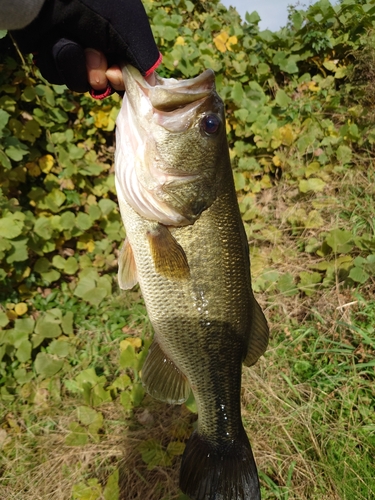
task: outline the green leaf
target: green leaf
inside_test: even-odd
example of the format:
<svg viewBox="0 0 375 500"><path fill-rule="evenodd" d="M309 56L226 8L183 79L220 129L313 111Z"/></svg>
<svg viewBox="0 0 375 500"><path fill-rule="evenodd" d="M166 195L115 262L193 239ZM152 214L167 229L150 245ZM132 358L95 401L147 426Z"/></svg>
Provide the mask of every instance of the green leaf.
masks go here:
<svg viewBox="0 0 375 500"><path fill-rule="evenodd" d="M256 24L262 19L256 11L253 11L251 14L247 12L246 12L245 16L245 20L250 24Z"/></svg>
<svg viewBox="0 0 375 500"><path fill-rule="evenodd" d="M306 272L304 271L299 274L300 278L300 283L298 284L298 288L304 292L307 296L313 295L315 293L316 289L316 285L322 281L322 276L320 273L316 272Z"/></svg>
<svg viewBox="0 0 375 500"><path fill-rule="evenodd" d="M300 192L305 193L312 191L315 192L319 192L323 191L326 185L326 183L322 180L318 178L312 178L312 177L306 180L303 179L299 181L299 188Z"/></svg>
<svg viewBox="0 0 375 500"><path fill-rule="evenodd" d="M52 265L57 268L61 270L64 269L65 263L66 263L65 259L61 256L59 255L55 255L52 260ZM35 267L34 268L35 270ZM47 268L48 270L48 267Z"/></svg>
<svg viewBox="0 0 375 500"><path fill-rule="evenodd" d="M45 338L55 338L61 335L61 329L58 323L52 322L49 318L45 316L41 316L36 323L35 329L35 333Z"/></svg>
<svg viewBox="0 0 375 500"><path fill-rule="evenodd" d="M59 357L68 357L71 346L69 343L63 340L55 340L50 343L50 344L48 348L49 353L55 355Z"/></svg>
<svg viewBox="0 0 375 500"><path fill-rule="evenodd" d="M106 485L103 492L104 500L119 500L120 491L119 484L119 471L117 468L109 477ZM189 2L184 2L187 3Z"/></svg>
<svg viewBox="0 0 375 500"><path fill-rule="evenodd" d="M281 89L279 89L276 94L275 101L280 107L285 108L290 104L291 100L291 98L287 95L285 91Z"/></svg>
<svg viewBox="0 0 375 500"><path fill-rule="evenodd" d="M32 359L31 358L32 345L30 341L25 339L20 344L17 349L16 354L17 359L22 363L24 363Z"/></svg>
<svg viewBox="0 0 375 500"><path fill-rule="evenodd" d="M14 329L17 331L23 332L27 334L29 334L33 333L35 324L35 320L33 318L29 317L27 318L17 319L15 320Z"/></svg>
<svg viewBox="0 0 375 500"><path fill-rule="evenodd" d="M12 249L9 253L5 261L10 264L14 262L23 262L29 259L28 250L28 245L29 241L27 237L26 239L12 240Z"/></svg>
<svg viewBox="0 0 375 500"><path fill-rule="evenodd" d="M290 273L286 273L279 277L279 278L277 282L277 287L280 292L286 296L293 296L297 294L298 293L298 289L294 281L294 276Z"/></svg>
<svg viewBox="0 0 375 500"><path fill-rule="evenodd" d="M153 470L157 466L172 466L172 461L169 455L163 448L160 442L159 442L154 439L150 439L141 443L138 448L141 454L142 459L147 466L147 470Z"/></svg>
<svg viewBox="0 0 375 500"><path fill-rule="evenodd" d="M8 157L2 149L0 149L0 165L2 165L5 169L9 170L12 168L12 164L9 159Z"/></svg>
<svg viewBox="0 0 375 500"><path fill-rule="evenodd" d="M79 406L77 409L77 415L79 420L82 424L87 425L87 426L100 420L101 424L103 421L103 414L89 407L85 406Z"/></svg>
<svg viewBox="0 0 375 500"><path fill-rule="evenodd" d="M232 89L231 96L231 97L236 104L239 105L240 105L244 96L244 93L242 84L239 82L235 82Z"/></svg>
<svg viewBox="0 0 375 500"><path fill-rule="evenodd" d="M64 267L64 273L67 274L72 275L76 273L78 269L78 263L76 259L72 256L66 260Z"/></svg>
<svg viewBox="0 0 375 500"><path fill-rule="evenodd" d="M22 234L22 232L24 225L24 220L19 216L23 214L8 214L0 219L0 237L8 239L13 239L17 237Z"/></svg>
<svg viewBox="0 0 375 500"><path fill-rule="evenodd" d="M167 452L171 455L174 456L181 456L183 453L186 447L185 443L178 441L172 441L168 444L167 448Z"/></svg>
<svg viewBox="0 0 375 500"><path fill-rule="evenodd" d="M134 407L136 407L140 405L144 398L145 394L145 390L143 387L142 383L134 383L130 395L131 393L131 399Z"/></svg>
<svg viewBox="0 0 375 500"><path fill-rule="evenodd" d="M346 164L351 162L352 156L352 151L348 146L342 145L338 147L336 155L339 162L342 163Z"/></svg>
<svg viewBox="0 0 375 500"><path fill-rule="evenodd" d="M89 438L87 430L76 422L73 422L68 425L71 433L66 436L65 441L66 446L84 446L89 442ZM85 498L80 496L75 498Z"/></svg>
<svg viewBox="0 0 375 500"><path fill-rule="evenodd" d="M28 150L26 146L21 147L21 146L16 147L18 146L11 145L5 149L5 153L6 153L8 157L17 162L22 160L23 156L27 155L29 151Z"/></svg>
<svg viewBox="0 0 375 500"><path fill-rule="evenodd" d="M119 360L119 364L122 369L125 369L132 368L137 370L139 367L139 359L138 361L137 355L133 346L129 345L126 349L121 352Z"/></svg>
<svg viewBox="0 0 375 500"><path fill-rule="evenodd" d="M75 224L75 216L73 212L67 211L69 212L65 212L61 215L60 224L63 229L71 229Z"/></svg>
<svg viewBox="0 0 375 500"><path fill-rule="evenodd" d="M5 312L0 311L0 328L2 328L8 325L9 323L9 319Z"/></svg>
<svg viewBox="0 0 375 500"><path fill-rule="evenodd" d="M73 334L73 325L74 313L71 311L67 311L65 315L62 317L61 324L62 331L67 335L69 335Z"/></svg>
<svg viewBox="0 0 375 500"><path fill-rule="evenodd" d="M123 407L126 411L130 411L132 408L132 402L131 397L129 392L125 391L120 394L120 402Z"/></svg>
<svg viewBox="0 0 375 500"><path fill-rule="evenodd" d="M115 209L117 208L117 207L116 203L111 200L106 198L103 198L99 200L98 204L101 211L104 216L108 215L111 212Z"/></svg>
<svg viewBox="0 0 375 500"><path fill-rule="evenodd" d="M7 112L2 109L0 109L0 131L7 125L9 118L11 115Z"/></svg>
<svg viewBox="0 0 375 500"><path fill-rule="evenodd" d="M361 267L354 266L350 271L349 274L349 278L358 283L362 284L366 282L369 279L370 275Z"/></svg>
<svg viewBox="0 0 375 500"><path fill-rule="evenodd" d="M53 356L47 353L43 352L39 352L36 357L34 364L35 369L37 374L47 378L51 377L60 371L63 365L64 361L60 360Z"/></svg>
<svg viewBox="0 0 375 500"><path fill-rule="evenodd" d="M353 247L351 243L353 236L351 232L346 230L335 229L331 230L325 240L328 245L332 248L333 252L338 253L346 253L350 252Z"/></svg>
<svg viewBox="0 0 375 500"><path fill-rule="evenodd" d="M76 227L83 231L85 231L91 227L92 225L92 221L89 215L83 212L79 212L76 218L75 223Z"/></svg>
<svg viewBox="0 0 375 500"><path fill-rule="evenodd" d="M40 274L44 273L48 271L50 267L50 263L47 258L43 257L41 257L35 262L34 267L34 271Z"/></svg>
<svg viewBox="0 0 375 500"><path fill-rule="evenodd" d="M41 216L35 220L34 229L35 233L45 240L49 240L52 236L53 230L50 219L43 216Z"/></svg>
<svg viewBox="0 0 375 500"><path fill-rule="evenodd" d="M103 300L108 294L106 289L100 287L96 287L90 290L89 290L82 295L82 299L94 306L99 306L100 304Z"/></svg>

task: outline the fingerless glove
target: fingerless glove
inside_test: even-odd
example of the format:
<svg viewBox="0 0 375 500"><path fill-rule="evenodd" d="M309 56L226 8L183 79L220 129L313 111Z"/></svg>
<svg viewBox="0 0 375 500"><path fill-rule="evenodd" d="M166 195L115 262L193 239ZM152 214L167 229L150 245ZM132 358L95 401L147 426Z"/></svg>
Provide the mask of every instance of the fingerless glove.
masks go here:
<svg viewBox="0 0 375 500"><path fill-rule="evenodd" d="M93 48L104 53L110 65L128 62L138 68L143 75L148 75L155 69L162 58L155 43L145 10L140 0L46 0L38 16L25 28L11 32L22 52L35 54L35 61L44 77L53 84L65 84L72 90L82 93L90 89L87 79L84 48Z"/></svg>

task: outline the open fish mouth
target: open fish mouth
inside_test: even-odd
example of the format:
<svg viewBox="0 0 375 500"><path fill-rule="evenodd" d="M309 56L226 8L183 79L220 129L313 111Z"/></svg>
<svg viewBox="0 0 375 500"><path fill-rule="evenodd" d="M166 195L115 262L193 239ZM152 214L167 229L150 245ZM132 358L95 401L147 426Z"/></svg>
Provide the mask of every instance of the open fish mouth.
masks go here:
<svg viewBox="0 0 375 500"><path fill-rule="evenodd" d="M154 73L155 84L150 84L133 66L125 66L123 72L126 88L130 81L134 80L144 94L149 100L153 108L160 111L173 111L210 95L214 89L215 79L214 72L208 68L201 74L194 78L185 80L179 80L170 78L166 79Z"/></svg>
<svg viewBox="0 0 375 500"><path fill-rule="evenodd" d="M171 132L182 132L190 127L198 109L215 90L215 79L214 72L209 69L194 78L185 80L169 79L165 79L154 72L152 85L149 80L143 77L136 69L131 66L125 66L123 72L125 87L129 89L128 93L129 105L137 109L139 116L149 120Z"/></svg>

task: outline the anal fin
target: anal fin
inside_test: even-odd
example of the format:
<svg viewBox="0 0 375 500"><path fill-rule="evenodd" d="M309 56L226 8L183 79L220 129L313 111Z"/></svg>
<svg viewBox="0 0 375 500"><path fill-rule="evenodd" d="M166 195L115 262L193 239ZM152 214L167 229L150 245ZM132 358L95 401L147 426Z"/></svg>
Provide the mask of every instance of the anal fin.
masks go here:
<svg viewBox="0 0 375 500"><path fill-rule="evenodd" d="M190 271L186 255L183 249L165 226L158 224L156 228L148 232L147 236L156 271L161 275L172 280L182 280L188 278L190 274Z"/></svg>
<svg viewBox="0 0 375 500"><path fill-rule="evenodd" d="M257 302L254 297L253 302L253 316L252 327L250 332L250 336L247 354L244 363L247 366L251 366L257 362L259 358L263 355L266 350L268 345L269 335L269 328L265 317L261 308Z"/></svg>
<svg viewBox="0 0 375 500"><path fill-rule="evenodd" d="M186 401L190 393L190 387L186 378L169 357L165 355L158 343L154 340L149 349L147 357L143 366L141 376L143 384L150 395L159 400L172 404L181 404Z"/></svg>
<svg viewBox="0 0 375 500"><path fill-rule="evenodd" d="M136 284L138 282L137 271L133 253L131 246L127 237L120 252L118 263L118 281L120 288L124 290L133 288Z"/></svg>

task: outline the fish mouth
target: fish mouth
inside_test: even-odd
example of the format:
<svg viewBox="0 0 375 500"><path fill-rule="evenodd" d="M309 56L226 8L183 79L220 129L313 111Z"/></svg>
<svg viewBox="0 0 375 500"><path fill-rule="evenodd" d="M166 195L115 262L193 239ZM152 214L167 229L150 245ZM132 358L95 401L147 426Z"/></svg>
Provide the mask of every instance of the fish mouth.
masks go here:
<svg viewBox="0 0 375 500"><path fill-rule="evenodd" d="M190 127L196 115L198 109L215 90L215 77L214 72L210 69L205 70L203 73L194 78L185 80L169 79L162 78L156 73L153 74L153 83L150 83L151 80L143 77L137 69L128 65L123 68L125 88L129 89L128 96L130 105L141 115L156 124L171 132L182 132Z"/></svg>
<svg viewBox="0 0 375 500"><path fill-rule="evenodd" d="M203 73L194 78L186 80L168 79L163 78L154 72L154 84L150 84L148 79L144 78L136 68L126 65L123 70L125 85L125 89L132 79L137 84L140 90L149 100L155 111L170 112L183 108L188 105L208 97L215 90L215 77L214 72L210 69L205 70Z"/></svg>

